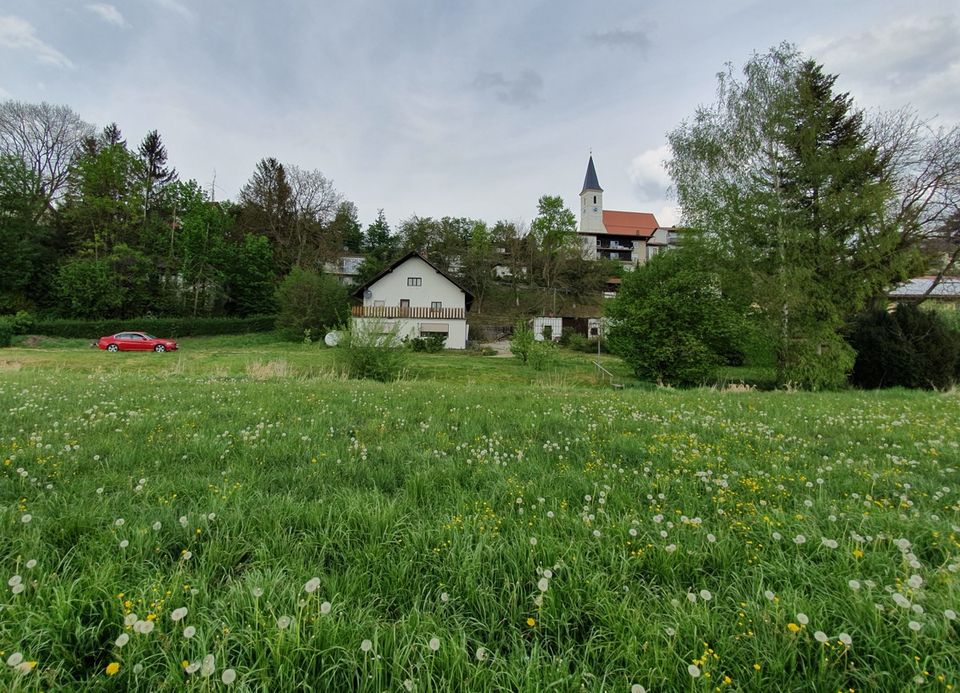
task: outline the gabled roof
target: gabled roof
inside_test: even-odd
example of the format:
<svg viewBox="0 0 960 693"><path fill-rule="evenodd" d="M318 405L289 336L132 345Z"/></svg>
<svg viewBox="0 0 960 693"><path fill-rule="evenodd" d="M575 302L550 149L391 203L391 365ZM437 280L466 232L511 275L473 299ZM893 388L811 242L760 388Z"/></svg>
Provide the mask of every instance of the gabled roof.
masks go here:
<svg viewBox="0 0 960 693"><path fill-rule="evenodd" d="M593 160L591 155L589 159L587 169L581 194L588 190L593 190L603 192L598 180Z"/></svg>
<svg viewBox="0 0 960 693"><path fill-rule="evenodd" d="M469 312L474 296L468 291L458 282L446 273L437 267L417 251L411 251L395 261L374 277L355 289L352 295L358 298L362 298L364 291L388 274L392 273L396 269L412 258L417 257L450 282L465 294L465 309Z"/></svg>
<svg viewBox="0 0 960 693"><path fill-rule="evenodd" d="M604 210L602 216L603 224L608 234L632 236L644 239L650 238L654 233L659 225L653 213Z"/></svg>

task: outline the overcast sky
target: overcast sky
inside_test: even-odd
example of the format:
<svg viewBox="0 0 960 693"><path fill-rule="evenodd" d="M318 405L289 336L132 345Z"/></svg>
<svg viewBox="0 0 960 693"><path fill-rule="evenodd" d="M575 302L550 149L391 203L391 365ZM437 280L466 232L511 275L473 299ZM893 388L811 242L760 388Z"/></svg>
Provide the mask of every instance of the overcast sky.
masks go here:
<svg viewBox="0 0 960 693"><path fill-rule="evenodd" d="M716 74L727 61L739 66L752 54L788 39L840 76L839 87L851 91L861 106L890 108L907 104L946 123L960 122L960 8L955 0L793 0L613 1L609 2L494 0L472 3L449 0L394 1L248 0L0 0L0 98L65 103L98 127L115 120L131 144L158 128L181 178L195 178L209 189L215 173L217 199L234 198L262 156L322 171L344 196L356 203L366 224L382 206L392 226L409 215L532 220L540 194L560 194L575 211L589 151L593 151L606 208L654 212L664 225L675 221L662 160L667 156L666 135L701 104L713 102Z"/></svg>

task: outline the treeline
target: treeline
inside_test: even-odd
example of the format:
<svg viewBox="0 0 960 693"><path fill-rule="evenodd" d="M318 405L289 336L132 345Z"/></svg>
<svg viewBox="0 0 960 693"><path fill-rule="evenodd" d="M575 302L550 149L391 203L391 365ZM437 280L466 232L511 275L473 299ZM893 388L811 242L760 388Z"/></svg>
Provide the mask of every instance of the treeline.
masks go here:
<svg viewBox="0 0 960 693"><path fill-rule="evenodd" d="M454 274L476 297L475 310L482 310L484 294L499 274L518 291L529 283L575 295L599 290L612 268L582 260L575 241L576 220L559 197L544 196L531 233L520 223L459 218L410 217L392 230L382 209L365 230L358 221L358 211L319 170L305 169L267 157L260 161L236 201L218 200L194 180L181 181L159 132L151 130L138 143L130 143L115 123L97 130L67 107L6 101L0 109L0 315L23 311L46 317L93 319L144 316L199 317L271 314L277 311L277 288L294 269L317 273L336 266L343 254L363 254L359 281L365 281L406 250L419 250L440 267Z"/></svg>

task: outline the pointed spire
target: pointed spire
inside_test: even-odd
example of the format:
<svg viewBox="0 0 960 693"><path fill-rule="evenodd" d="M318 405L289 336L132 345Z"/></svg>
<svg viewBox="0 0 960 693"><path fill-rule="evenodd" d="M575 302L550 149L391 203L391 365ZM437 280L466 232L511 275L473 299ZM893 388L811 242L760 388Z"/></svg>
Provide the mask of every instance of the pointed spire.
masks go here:
<svg viewBox="0 0 960 693"><path fill-rule="evenodd" d="M588 163L587 169L581 194L588 190L593 190L603 192L603 190L600 186L591 153Z"/></svg>

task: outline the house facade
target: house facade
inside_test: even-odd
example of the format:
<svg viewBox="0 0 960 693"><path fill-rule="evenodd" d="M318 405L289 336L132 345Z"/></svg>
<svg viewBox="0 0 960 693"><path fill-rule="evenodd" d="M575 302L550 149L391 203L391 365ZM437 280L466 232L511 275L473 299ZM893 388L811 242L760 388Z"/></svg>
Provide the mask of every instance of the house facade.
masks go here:
<svg viewBox="0 0 960 693"><path fill-rule="evenodd" d="M439 334L445 337L445 349L465 349L468 336L466 316L474 297L448 275L416 252L411 252L393 263L378 275L355 290L353 295L362 300L362 305L352 307L353 328L361 330L397 331L400 338L418 338Z"/></svg>
<svg viewBox="0 0 960 693"><path fill-rule="evenodd" d="M652 213L608 210L603 209L603 190L600 186L591 154L588 162L586 174L580 196L581 202L579 235L584 259L604 258L621 262L625 268L633 268L645 262L657 253L677 244L677 235L674 230L660 225Z"/></svg>

